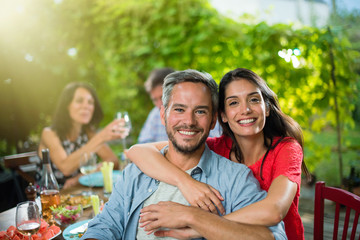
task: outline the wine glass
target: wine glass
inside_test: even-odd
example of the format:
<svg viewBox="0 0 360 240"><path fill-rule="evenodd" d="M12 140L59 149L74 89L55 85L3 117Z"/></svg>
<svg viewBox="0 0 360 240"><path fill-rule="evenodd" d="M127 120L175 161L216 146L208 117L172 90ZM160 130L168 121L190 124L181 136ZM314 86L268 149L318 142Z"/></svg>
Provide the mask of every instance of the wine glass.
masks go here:
<svg viewBox="0 0 360 240"><path fill-rule="evenodd" d="M129 158L128 160L125 154L125 150L127 149L126 142L126 138L129 134L131 130L131 121L129 115L126 111L123 112L117 112L116 115L116 119L123 119L123 122L121 122L120 126L119 126L122 132L123 130L123 135L124 137L122 139L123 148L123 152L121 155L120 160L120 170L124 169L129 162Z"/></svg>
<svg viewBox="0 0 360 240"><path fill-rule="evenodd" d="M93 173L96 171L97 167L97 161L96 154L94 153L84 153L81 159L80 160L80 172L86 176L88 181L88 184L90 188L88 191L83 191L83 195L89 196L94 194L92 191L92 186L93 188L91 173Z"/></svg>
<svg viewBox="0 0 360 240"><path fill-rule="evenodd" d="M28 236L30 240L31 239L31 235L35 234L39 230L41 223L40 212L38 207L36 203L32 201L25 201L27 202L22 202L16 205L16 227L21 234Z"/></svg>
<svg viewBox="0 0 360 240"><path fill-rule="evenodd" d="M121 128L124 133L124 137L122 139L123 146L123 150L127 149L126 148L126 138L129 134L131 130L131 121L129 115L126 111L122 112L117 112L116 115L116 119L123 119L123 121L120 125L119 127Z"/></svg>

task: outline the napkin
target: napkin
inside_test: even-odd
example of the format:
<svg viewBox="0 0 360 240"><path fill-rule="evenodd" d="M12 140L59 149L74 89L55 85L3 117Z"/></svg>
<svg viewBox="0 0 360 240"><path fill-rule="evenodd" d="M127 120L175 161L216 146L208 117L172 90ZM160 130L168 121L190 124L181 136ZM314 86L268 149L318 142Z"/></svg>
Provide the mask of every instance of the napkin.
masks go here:
<svg viewBox="0 0 360 240"><path fill-rule="evenodd" d="M103 176L104 184L104 189L106 193L110 193L112 192L113 182L112 176L113 172L114 163L112 162L103 162L101 169L101 171Z"/></svg>
<svg viewBox="0 0 360 240"><path fill-rule="evenodd" d="M87 230L88 224L88 222L87 222L82 225L76 228L71 230L70 233L70 234L74 234L83 233Z"/></svg>

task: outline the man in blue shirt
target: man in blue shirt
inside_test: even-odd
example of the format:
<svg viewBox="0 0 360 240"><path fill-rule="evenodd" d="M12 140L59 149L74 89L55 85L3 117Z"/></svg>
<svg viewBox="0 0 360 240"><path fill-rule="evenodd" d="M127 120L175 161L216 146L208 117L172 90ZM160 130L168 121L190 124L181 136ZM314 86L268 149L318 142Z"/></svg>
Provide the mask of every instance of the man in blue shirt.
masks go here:
<svg viewBox="0 0 360 240"><path fill-rule="evenodd" d="M161 123L160 114L160 109L162 105L162 87L164 80L166 76L175 71L171 68L157 68L152 71L146 81L144 85L146 90L150 96L152 101L155 106L150 112L142 128L138 139L138 143L146 143L151 142L166 141L168 140L165 128Z"/></svg>
<svg viewBox="0 0 360 240"><path fill-rule="evenodd" d="M208 184L218 190L224 198L223 205L226 214L234 211L265 198L266 192L261 190L259 184L245 165L234 163L210 151L205 142L210 130L215 127L218 101L217 94L217 85L210 75L193 70L186 70L169 74L165 80L163 98L165 104L161 108L161 118L166 127L169 140L169 145L162 150L165 157L172 163L195 179ZM178 188L156 180L144 174L134 164L130 164L123 172L102 212L89 222L88 229L82 239L158 239L152 234L147 234L139 225L140 210L144 207L162 201L171 201L185 205L189 205ZM213 235L205 236L209 239L225 239L235 234L238 238L275 239L286 239L283 222L271 227L258 226L238 223L226 220L219 216L201 210L212 218L218 218L219 222L215 227L224 229L219 236Z"/></svg>
<svg viewBox="0 0 360 240"><path fill-rule="evenodd" d="M138 139L138 143L146 143L163 141L167 141L168 137L166 132L165 127L161 122L160 113L160 109L162 105L162 87L164 80L166 76L175 71L171 68L157 68L152 71L146 81L144 85L146 90L150 96L152 101L155 106L150 112L140 132ZM219 137L222 133L221 128L219 123L217 122L214 129L210 131L209 137Z"/></svg>

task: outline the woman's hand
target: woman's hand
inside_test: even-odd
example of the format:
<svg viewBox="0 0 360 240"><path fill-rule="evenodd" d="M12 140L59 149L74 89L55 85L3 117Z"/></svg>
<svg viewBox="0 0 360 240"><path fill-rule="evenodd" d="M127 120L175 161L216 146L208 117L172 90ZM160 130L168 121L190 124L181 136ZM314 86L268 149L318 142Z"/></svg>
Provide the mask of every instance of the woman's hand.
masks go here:
<svg viewBox="0 0 360 240"><path fill-rule="evenodd" d="M122 138L126 137L128 134L128 132L124 130L121 126L122 125L124 120L122 119L115 119L104 128L95 135L97 135L102 138L102 142L105 142Z"/></svg>
<svg viewBox="0 0 360 240"><path fill-rule="evenodd" d="M79 174L74 177L70 178L66 180L63 186L63 189L65 189L69 188L78 184L78 181L81 176L83 175Z"/></svg>
<svg viewBox="0 0 360 240"><path fill-rule="evenodd" d="M196 231L192 230L191 231L187 228L187 219L190 215L195 209L194 207L185 206L174 202L166 201L168 202L160 202L157 204L153 204L143 208L140 212L140 218L139 223L142 228L149 234L155 231L159 228L164 228L179 229L179 231L172 231L174 230L166 231L159 231L155 235L159 234L161 235L165 234L165 235L169 234L179 236L183 239L199 237L200 236Z"/></svg>
<svg viewBox="0 0 360 240"><path fill-rule="evenodd" d="M221 201L224 200L219 191L218 191L209 185L201 182L197 181L190 177L187 181L181 182L178 187L186 199L191 205L195 207L199 207L204 210L209 211L213 213L218 214L217 208L222 216L225 214L224 206L223 208Z"/></svg>

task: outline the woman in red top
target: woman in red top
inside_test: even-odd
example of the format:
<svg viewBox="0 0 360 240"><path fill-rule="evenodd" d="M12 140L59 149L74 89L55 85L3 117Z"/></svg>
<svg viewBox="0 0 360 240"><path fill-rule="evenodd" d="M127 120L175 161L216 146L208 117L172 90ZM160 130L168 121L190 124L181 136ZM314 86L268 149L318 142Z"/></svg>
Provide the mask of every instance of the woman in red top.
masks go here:
<svg viewBox="0 0 360 240"><path fill-rule="evenodd" d="M300 193L301 173L301 167L305 174L309 176L306 166L303 160L303 142L301 128L294 120L281 111L276 95L267 85L263 79L248 69L239 68L225 74L220 83L219 92L219 105L218 118L223 130L223 135L218 138L210 138L206 141L210 149L232 161L247 165L253 172L260 184L261 188L268 192L267 197L263 200L248 206L225 216L229 220L252 224L257 224L270 226L284 220L286 232L288 239L304 239L304 230L298 210L298 205ZM165 160L157 150L165 145L164 143L159 144L135 145L128 153L129 158L141 169L150 176L178 187L190 204L216 213L215 205L222 213L223 209L219 200L223 200L219 192L206 184L197 182L188 175ZM161 234L179 237L179 231L169 231ZM148 161L142 161L145 155ZM146 217L141 221L146 221Z"/></svg>

